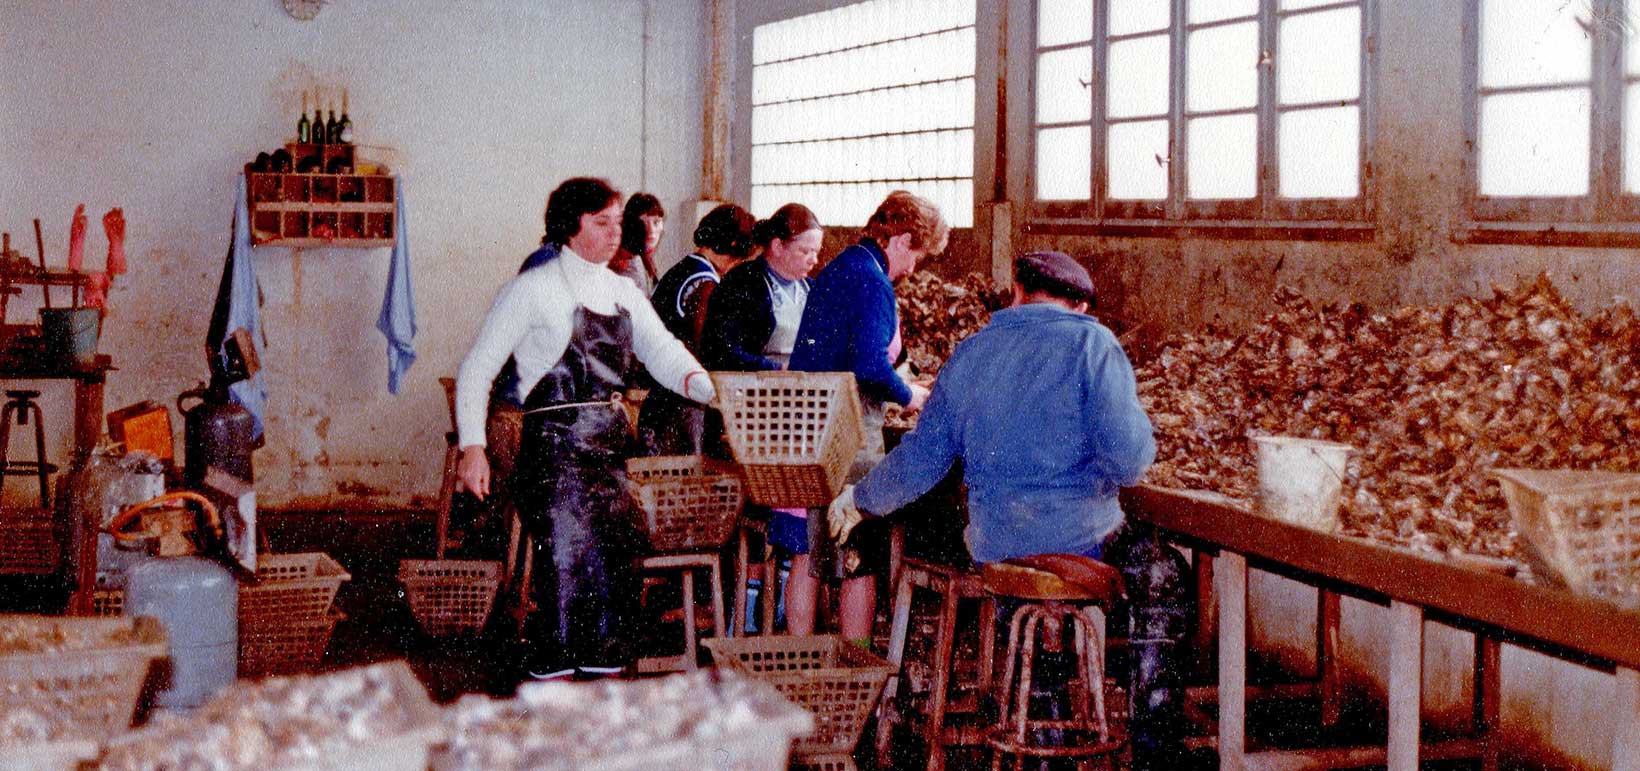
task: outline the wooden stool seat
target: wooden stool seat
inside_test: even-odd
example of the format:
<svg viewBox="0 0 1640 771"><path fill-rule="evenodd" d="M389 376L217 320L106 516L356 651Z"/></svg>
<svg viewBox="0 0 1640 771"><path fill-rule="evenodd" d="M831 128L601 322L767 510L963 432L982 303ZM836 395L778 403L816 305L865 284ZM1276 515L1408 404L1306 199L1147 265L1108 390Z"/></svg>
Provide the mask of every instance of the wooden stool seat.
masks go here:
<svg viewBox="0 0 1640 771"><path fill-rule="evenodd" d="M695 623L694 577L697 570L709 570L711 585L710 599L712 610L713 634L721 639L726 633L720 559L716 552L698 552L692 553L656 555L642 559L638 565L643 572L668 571L680 571L682 575L684 650L683 655L640 657L637 662L638 673L690 671L698 668L698 636Z"/></svg>
<svg viewBox="0 0 1640 771"><path fill-rule="evenodd" d="M1121 574L1114 567L1094 559L1077 555L1049 554L1015 559L1000 563L989 563L981 570L985 589L995 595L1034 601L1055 601L1098 604L1108 609L1122 594Z"/></svg>

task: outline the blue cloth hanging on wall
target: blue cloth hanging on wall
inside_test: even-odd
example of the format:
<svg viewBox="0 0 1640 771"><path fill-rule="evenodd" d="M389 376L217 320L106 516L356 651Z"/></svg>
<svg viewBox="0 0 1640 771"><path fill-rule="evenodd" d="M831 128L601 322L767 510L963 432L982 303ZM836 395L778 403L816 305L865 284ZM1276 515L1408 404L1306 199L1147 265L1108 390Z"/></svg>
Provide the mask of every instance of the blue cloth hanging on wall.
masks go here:
<svg viewBox="0 0 1640 771"><path fill-rule="evenodd" d="M213 378L226 371L227 354L224 344L235 329L245 329L259 345L264 341L259 315L260 295L250 243L250 228L245 176L241 173L237 176L231 242L207 334L206 346L215 360L210 362ZM248 410L253 417L255 438L263 436L267 391L264 376L259 371L248 379L233 383L229 388L230 398Z"/></svg>
<svg viewBox="0 0 1640 771"><path fill-rule="evenodd" d="M417 330L404 207L403 179L395 179L396 196L394 219L395 237L388 280L379 317L375 326L387 339L388 390L395 395L399 393L403 378L417 357L412 343Z"/></svg>

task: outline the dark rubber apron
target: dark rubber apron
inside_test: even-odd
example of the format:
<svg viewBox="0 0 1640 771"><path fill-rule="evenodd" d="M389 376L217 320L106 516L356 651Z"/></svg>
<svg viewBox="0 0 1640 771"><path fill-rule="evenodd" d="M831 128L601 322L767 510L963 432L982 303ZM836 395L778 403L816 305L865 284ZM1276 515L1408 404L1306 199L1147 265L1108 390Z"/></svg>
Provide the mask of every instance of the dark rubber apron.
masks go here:
<svg viewBox="0 0 1640 771"><path fill-rule="evenodd" d="M561 360L534 386L525 400L520 456L512 485L522 520L538 546L534 591L539 609L531 634L538 665L558 667L583 666L625 666L631 663L638 584L634 564L645 545L641 516L623 487L632 446L626 410L609 404L612 395L622 393L632 361L632 324L625 309L606 316L577 306L572 334ZM541 410L584 402L603 404Z"/></svg>

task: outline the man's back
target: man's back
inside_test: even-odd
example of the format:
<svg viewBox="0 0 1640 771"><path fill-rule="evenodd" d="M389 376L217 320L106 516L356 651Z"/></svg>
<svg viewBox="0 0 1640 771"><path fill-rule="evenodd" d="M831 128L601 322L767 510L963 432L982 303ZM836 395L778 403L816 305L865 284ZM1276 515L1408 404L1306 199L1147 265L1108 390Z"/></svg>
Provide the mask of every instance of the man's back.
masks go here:
<svg viewBox="0 0 1640 771"><path fill-rule="evenodd" d="M1132 369L1111 332L1092 318L1049 303L1033 303L998 312L986 328L960 344L944 368L918 427L879 471L882 484L862 483L858 501L870 511L894 510L921 492L921 480L936 471L942 475L953 458L963 458L970 502L969 548L976 561L987 562L1040 553L1081 553L1094 547L1122 522L1115 496L1118 487L1136 482L1155 455L1152 428L1137 400Z"/></svg>

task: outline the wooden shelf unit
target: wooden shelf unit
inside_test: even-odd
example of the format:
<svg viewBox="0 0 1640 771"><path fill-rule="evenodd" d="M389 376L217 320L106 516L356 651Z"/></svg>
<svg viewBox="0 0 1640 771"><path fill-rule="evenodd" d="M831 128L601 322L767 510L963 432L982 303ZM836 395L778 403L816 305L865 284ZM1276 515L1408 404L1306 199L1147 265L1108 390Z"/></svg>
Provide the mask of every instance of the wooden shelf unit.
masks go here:
<svg viewBox="0 0 1640 771"><path fill-rule="evenodd" d="M276 172L257 171L247 164L246 175L252 244L262 246L365 248L390 247L395 243L396 190L394 177L388 175ZM354 168L353 145L317 145L292 143L285 146L298 168L317 156L320 168L331 168L339 159L347 168Z"/></svg>

